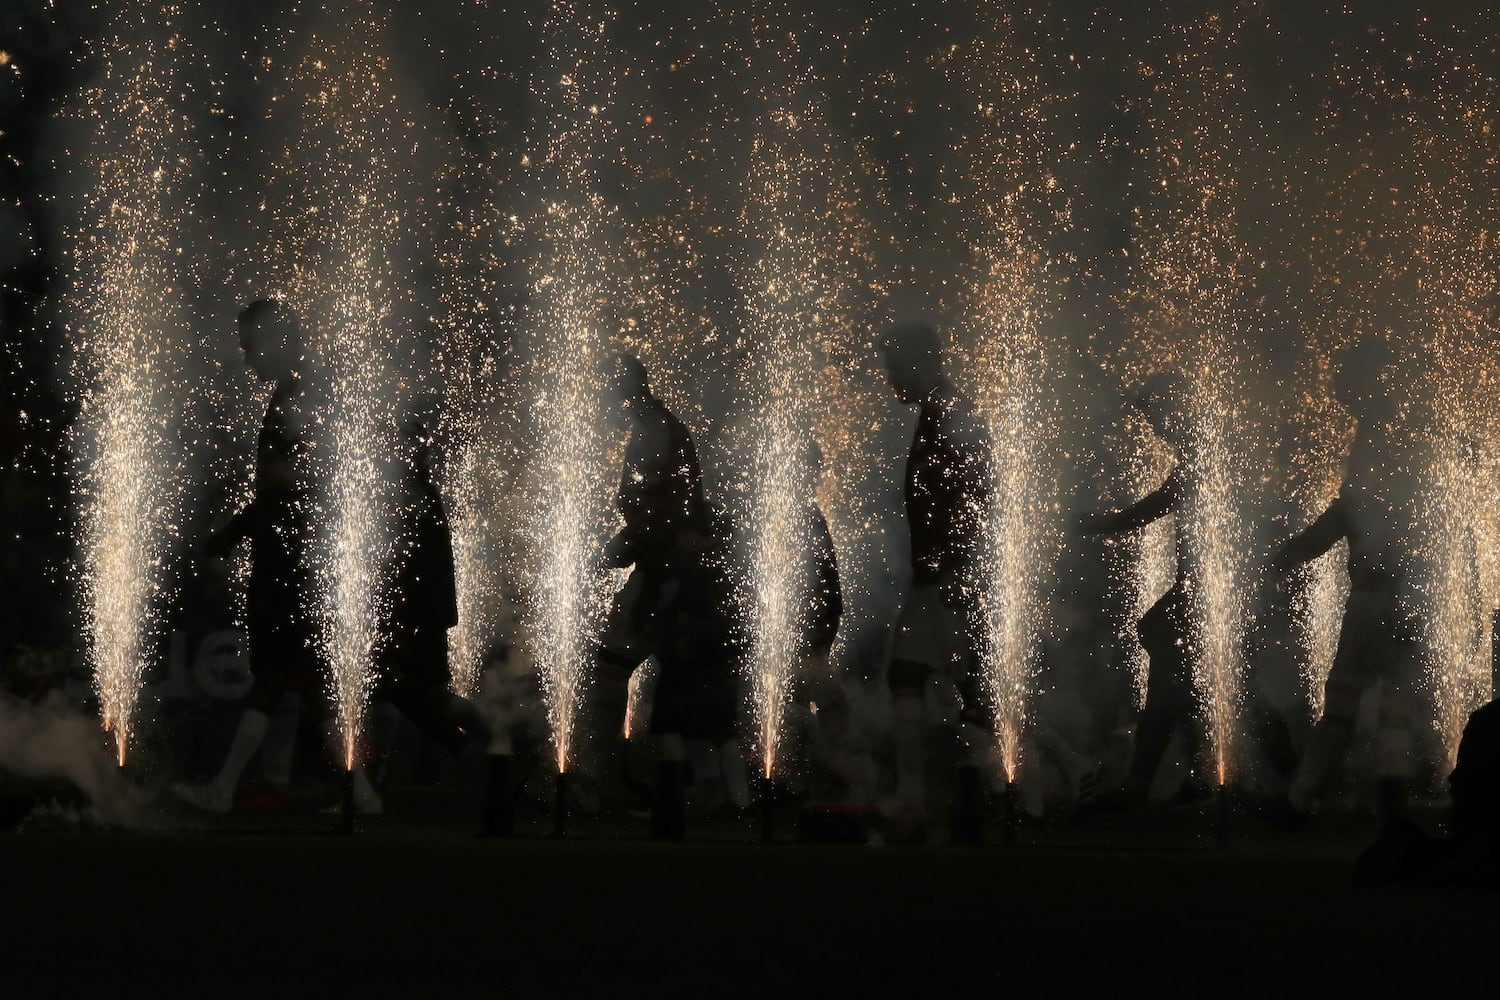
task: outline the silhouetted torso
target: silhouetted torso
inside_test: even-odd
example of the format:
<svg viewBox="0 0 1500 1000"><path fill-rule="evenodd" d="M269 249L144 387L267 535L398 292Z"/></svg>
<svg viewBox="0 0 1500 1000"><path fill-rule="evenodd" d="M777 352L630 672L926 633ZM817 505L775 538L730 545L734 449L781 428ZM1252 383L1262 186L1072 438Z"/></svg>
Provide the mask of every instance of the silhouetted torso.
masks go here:
<svg viewBox="0 0 1500 1000"><path fill-rule="evenodd" d="M1406 583L1408 557L1421 519L1416 508L1423 488L1420 448L1414 430L1392 416L1372 416L1360 421L1338 497L1318 519L1287 545L1280 559L1285 566L1320 556L1343 538L1348 539L1351 586L1354 594L1392 599Z"/></svg>
<svg viewBox="0 0 1500 1000"><path fill-rule="evenodd" d="M242 514L250 541L252 560L249 583L248 608L252 645L263 645L267 640L302 645L310 643L313 636L310 605L310 522L314 498L305 444L300 432L307 417L305 393L279 388L267 408L258 441L252 505Z"/></svg>
<svg viewBox="0 0 1500 1000"><path fill-rule="evenodd" d="M914 586L935 585L948 576L966 573L971 562L988 493L986 450L986 436L982 423L966 402L956 398L922 405L908 460L904 488L911 543L912 582Z"/></svg>
<svg viewBox="0 0 1500 1000"><path fill-rule="evenodd" d="M393 584L387 643L404 670L426 672L440 679L446 679L447 630L457 624L458 612L452 535L440 495L427 476L414 472L407 477L402 497L404 529L399 548L398 565Z"/></svg>
<svg viewBox="0 0 1500 1000"><path fill-rule="evenodd" d="M677 529L684 527L703 528L707 525L700 464L689 430L661 402L653 400L647 416L633 420L632 432L627 445L616 505L626 525L621 531L634 562L652 562L663 558Z"/></svg>

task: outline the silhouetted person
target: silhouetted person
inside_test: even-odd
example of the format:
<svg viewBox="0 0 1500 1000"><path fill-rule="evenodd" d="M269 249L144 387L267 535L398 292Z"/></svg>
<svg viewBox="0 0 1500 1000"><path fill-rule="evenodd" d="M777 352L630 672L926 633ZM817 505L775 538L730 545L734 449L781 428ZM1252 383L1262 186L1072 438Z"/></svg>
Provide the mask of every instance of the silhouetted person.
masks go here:
<svg viewBox="0 0 1500 1000"><path fill-rule="evenodd" d="M680 527L660 569L664 577L647 626L648 651L658 666L649 730L656 745L657 773L652 808L652 834L670 838L682 836L685 813L685 769L689 745L701 748L694 756L700 768L718 765L717 778L725 783L728 800L740 810L749 805L749 786L735 733L739 702L738 679L746 652L733 619L734 595L721 542L694 527Z"/></svg>
<svg viewBox="0 0 1500 1000"><path fill-rule="evenodd" d="M969 622L976 620L970 604L982 535L983 514L989 501L988 438L982 420L943 372L939 337L931 327L917 321L894 325L882 337L880 347L891 385L902 404L918 406L918 420L905 471L904 494L910 537L911 586L898 621L887 676L893 702L896 748L896 801L919 819L925 808L925 744L927 726L924 693L929 678L936 674L954 682L963 701L962 721L987 730L993 723L980 695L978 662ZM976 748L983 740L969 739Z"/></svg>
<svg viewBox="0 0 1500 1000"><path fill-rule="evenodd" d="M1138 622L1138 638L1150 657L1145 705L1138 719L1132 757L1124 789L1115 796L1121 805L1145 803L1152 781L1175 732L1182 735L1194 775L1181 794L1185 799L1203 794L1208 784L1197 771L1206 764L1203 728L1196 719L1191 662L1193 635L1189 597L1193 569L1186 506L1194 501L1195 488L1192 455L1192 436L1185 417L1186 392L1169 377L1159 373L1142 384L1132 398L1159 438L1176 452L1178 460L1168 476L1158 488L1126 509L1111 514L1087 517L1080 524L1085 534L1112 535L1133 532L1167 516L1175 515L1177 570L1172 586ZM1112 803L1108 793L1095 801L1104 806Z"/></svg>
<svg viewBox="0 0 1500 1000"><path fill-rule="evenodd" d="M1272 568L1278 575L1325 553L1341 539L1348 539L1351 586L1334 661L1326 682L1323 714L1316 724L1287 796L1294 815L1306 814L1346 752L1352 738L1361 695L1379 681L1382 685L1375 763L1378 784L1387 804L1397 808L1415 764L1413 731L1420 678L1419 630L1407 600L1406 563L1417 518L1412 507L1420 493L1413 433L1392 381L1398 377L1395 359L1384 343L1369 343L1344 352L1334 382L1335 396L1359 423L1338 497L1310 526L1283 546L1273 559Z"/></svg>
<svg viewBox="0 0 1500 1000"><path fill-rule="evenodd" d="M823 466L823 453L809 431L806 444L805 479L797 493L805 502L799 514L803 529L800 631L798 652L803 661L804 672L825 670L831 648L837 636L844 607L836 550L827 521L816 501L816 492ZM810 659L823 665L809 664Z"/></svg>
<svg viewBox="0 0 1500 1000"><path fill-rule="evenodd" d="M1124 789L1096 797L1091 807L1144 804L1157 771L1175 733L1181 735L1191 773L1172 801L1185 804L1205 798L1218 779L1207 753L1206 735L1194 690L1193 665L1198 637L1192 618L1191 594L1198 585L1190 525L1192 505L1199 502L1199 466L1189 420L1187 388L1173 376L1157 372L1138 388L1132 398L1157 434L1179 457L1169 475L1158 488L1126 509L1111 514L1085 517L1080 526L1086 534L1111 535L1134 532L1164 517L1173 515L1177 569L1172 585L1138 622L1137 635L1149 658L1145 704L1137 720L1132 756ZM1250 687L1246 690L1247 712L1257 737L1279 771L1287 772L1294 766L1284 722Z"/></svg>
<svg viewBox="0 0 1500 1000"><path fill-rule="evenodd" d="M1377 841L1360 856L1355 869L1355 883L1366 885L1403 884L1459 888L1500 888L1500 701L1492 701L1472 713L1463 731L1454 768L1447 779L1452 801L1449 839L1431 839L1404 814L1387 817Z"/></svg>
<svg viewBox="0 0 1500 1000"><path fill-rule="evenodd" d="M394 705L421 733L456 756L471 744L483 747L489 740L489 729L476 707L450 690L448 633L458 623L458 604L451 528L430 468L430 446L420 425L407 429L411 453L405 461L397 499L400 525L391 584L389 616L375 656L379 679L374 699ZM356 777L356 807L365 813L380 812L380 802L361 774Z"/></svg>
<svg viewBox="0 0 1500 1000"><path fill-rule="evenodd" d="M843 741L847 735L849 713L844 688L831 663L830 652L839 631L844 605L836 552L827 521L817 503L816 494L823 467L823 455L809 427L805 432L804 460L801 467L803 478L796 491L803 504L797 515L802 534L798 549L800 561L798 606L800 628L796 638L795 700L815 713L809 721L814 760L824 769L833 770L832 745Z"/></svg>
<svg viewBox="0 0 1500 1000"><path fill-rule="evenodd" d="M232 807L235 789L248 763L262 747L272 709L286 693L316 697L318 691L317 626L311 608L310 518L315 500L315 487L306 454L306 432L315 418L307 391L303 336L299 318L289 306L274 300L259 300L242 310L238 320L239 341L252 372L275 385L258 437L252 501L205 544L208 555L226 557L243 538L249 540L251 558L246 617L254 682L223 765L209 785L173 785L174 793L189 803L218 813ZM267 778L273 785L289 782L289 747L284 757L268 763Z"/></svg>
<svg viewBox="0 0 1500 1000"><path fill-rule="evenodd" d="M679 545L679 534L709 535L709 516L703 492L700 462L689 431L650 390L646 369L636 357L625 353L618 357L614 388L629 415L631 424L616 501L624 525L603 551L606 566L633 570L615 599L598 651L600 689L597 704L601 726L615 727L623 722L625 686L631 673L650 655L652 618L662 598Z"/></svg>

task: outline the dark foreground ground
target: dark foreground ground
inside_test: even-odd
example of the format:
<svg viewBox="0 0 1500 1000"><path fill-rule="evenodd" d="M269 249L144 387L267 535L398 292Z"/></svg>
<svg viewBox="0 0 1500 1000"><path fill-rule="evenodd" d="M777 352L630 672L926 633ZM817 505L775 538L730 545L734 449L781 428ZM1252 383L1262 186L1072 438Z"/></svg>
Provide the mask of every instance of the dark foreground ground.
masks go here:
<svg viewBox="0 0 1500 1000"><path fill-rule="evenodd" d="M315 815L199 822L167 812L163 831L131 833L26 833L0 836L0 872L7 900L2 996L328 995L483 996L932 996L1121 996L1494 996L1500 940L1497 896L1476 892L1359 891L1348 886L1359 838L1350 832L1311 831L1296 837L1244 830L1226 851L1205 844L1197 829L1030 830L1018 849L755 844L744 827L697 828L690 843L656 844L594 823L559 841L532 834L508 840L476 840L463 817L408 809L367 823L354 838L324 832L330 820Z"/></svg>

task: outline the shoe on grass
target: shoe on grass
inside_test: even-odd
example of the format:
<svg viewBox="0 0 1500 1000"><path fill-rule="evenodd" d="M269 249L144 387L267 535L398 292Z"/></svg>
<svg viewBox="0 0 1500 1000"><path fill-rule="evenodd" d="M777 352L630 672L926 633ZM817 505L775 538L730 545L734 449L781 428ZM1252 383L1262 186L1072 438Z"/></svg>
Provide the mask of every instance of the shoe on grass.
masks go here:
<svg viewBox="0 0 1500 1000"><path fill-rule="evenodd" d="M233 793L214 783L202 784L195 784L175 782L170 787L172 794L178 799L200 810L218 814L227 814L233 805Z"/></svg>

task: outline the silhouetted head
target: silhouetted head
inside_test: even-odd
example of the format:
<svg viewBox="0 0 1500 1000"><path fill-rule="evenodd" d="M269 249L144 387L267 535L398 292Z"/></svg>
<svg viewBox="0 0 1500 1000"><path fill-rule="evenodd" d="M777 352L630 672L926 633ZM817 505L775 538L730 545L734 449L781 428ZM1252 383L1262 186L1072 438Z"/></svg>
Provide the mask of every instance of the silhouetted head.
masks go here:
<svg viewBox="0 0 1500 1000"><path fill-rule="evenodd" d="M652 399L647 371L643 363L633 354L622 352L617 356L613 387L617 397L632 415L639 415L649 406Z"/></svg>
<svg viewBox="0 0 1500 1000"><path fill-rule="evenodd" d="M254 302L241 311L238 321L239 340L248 364L261 378L283 385L300 372L304 344L300 322L295 311L282 302L271 299L262 299Z"/></svg>
<svg viewBox="0 0 1500 1000"><path fill-rule="evenodd" d="M815 493L820 482L824 464L824 456L811 423L806 421L798 421L795 432L800 443L799 470L804 479L803 488Z"/></svg>
<svg viewBox="0 0 1500 1000"><path fill-rule="evenodd" d="M1333 377L1333 390L1335 398L1356 417L1368 411L1374 403L1387 395L1388 387L1385 382L1386 375L1396 367L1397 359L1391 345L1383 339L1371 339L1343 351L1335 360L1336 368Z"/></svg>
<svg viewBox="0 0 1500 1000"><path fill-rule="evenodd" d="M942 383L941 341L936 331L928 324L918 321L905 321L889 327L880 338L879 347L890 382L902 404L910 405L924 402Z"/></svg>
<svg viewBox="0 0 1500 1000"><path fill-rule="evenodd" d="M1500 701L1492 701L1471 713L1464 729L1457 753L1456 765L1448 778L1452 801L1452 827L1455 835L1462 837L1477 836L1500 837Z"/></svg>
<svg viewBox="0 0 1500 1000"><path fill-rule="evenodd" d="M816 474L822 471L824 464L824 454L814 434L809 430L806 441L806 466Z"/></svg>
<svg viewBox="0 0 1500 1000"><path fill-rule="evenodd" d="M433 427L435 422L429 413L412 413L404 419L401 429L401 447L407 462L408 471L422 480L430 479L432 472L432 461L435 438Z"/></svg>
<svg viewBox="0 0 1500 1000"><path fill-rule="evenodd" d="M1174 372L1157 371L1134 387L1129 394L1130 401L1148 420L1157 436L1177 450L1182 451L1187 444L1189 427L1186 416L1190 393L1182 378Z"/></svg>

